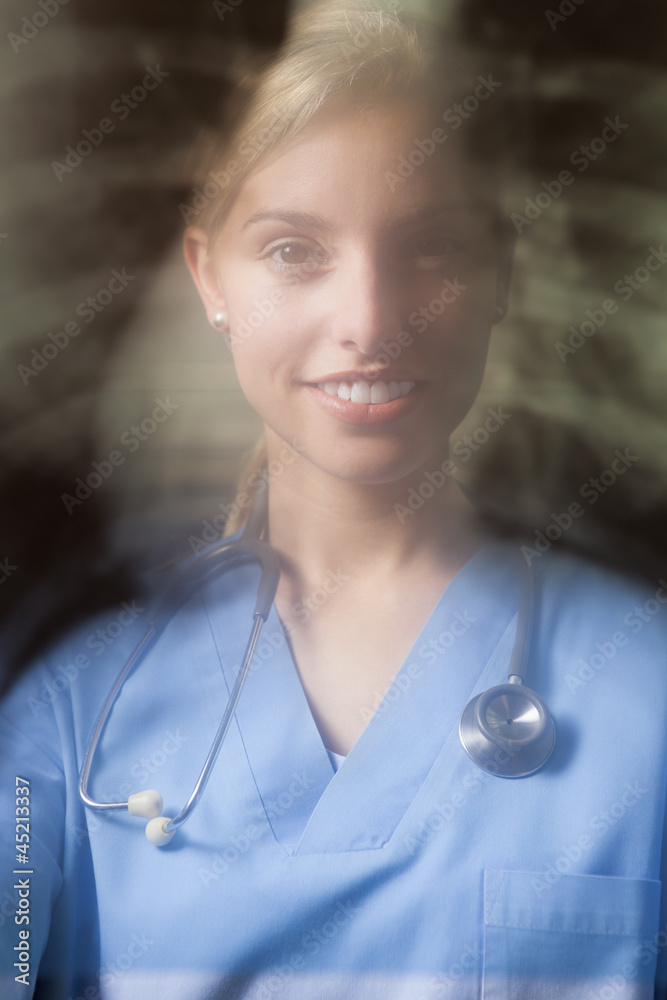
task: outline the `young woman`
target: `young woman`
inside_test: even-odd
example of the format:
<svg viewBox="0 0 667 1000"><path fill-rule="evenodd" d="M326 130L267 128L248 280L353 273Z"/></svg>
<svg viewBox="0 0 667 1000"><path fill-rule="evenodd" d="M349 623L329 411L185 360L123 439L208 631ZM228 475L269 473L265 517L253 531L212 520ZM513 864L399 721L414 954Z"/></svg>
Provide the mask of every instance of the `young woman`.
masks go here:
<svg viewBox="0 0 667 1000"><path fill-rule="evenodd" d="M498 180L490 166L471 159L453 108L466 97L493 102L494 78L475 77L468 91L453 88L424 29L390 10L327 5L299 18L279 60L260 76L226 143L211 149L203 168L207 205L185 234L185 255L211 324L228 336L241 387L265 425L265 446L236 506L268 500L265 521L253 513L252 527L271 545L281 575L228 735L195 812L162 849L146 841L135 818L120 810L85 810L77 788L90 731L110 684L145 632L151 610L129 604L122 628L91 670L97 621L67 639L5 702L1 734L8 766L1 979L5 995L60 998L471 998L645 998L666 995L662 958L667 932L660 891L665 794L664 628L642 608L667 601L572 557L539 553L484 538L448 453L448 438L469 410L479 389L491 330L506 308L512 245L497 217ZM244 657L256 599L257 568L244 563L195 587L125 682L100 736L86 794L102 804L157 785L171 817L180 809L199 774ZM525 681L541 695L512 701L511 687L484 701L486 690L520 679L522 641L529 639ZM20 840L14 814L31 825Z"/></svg>

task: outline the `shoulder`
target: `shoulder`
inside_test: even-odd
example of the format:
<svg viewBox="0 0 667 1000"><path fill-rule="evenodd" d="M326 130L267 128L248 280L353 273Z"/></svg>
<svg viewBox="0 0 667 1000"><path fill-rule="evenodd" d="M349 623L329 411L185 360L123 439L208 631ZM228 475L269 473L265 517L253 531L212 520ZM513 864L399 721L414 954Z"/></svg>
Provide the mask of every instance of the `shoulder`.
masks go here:
<svg viewBox="0 0 667 1000"><path fill-rule="evenodd" d="M217 553L238 539L240 532L228 538L219 539L192 554L143 569L138 579L137 596L130 594L119 603L83 620L65 632L31 664L2 700L0 710L26 729L45 727L47 717L55 715L56 719L71 712L71 705L92 723L99 705L124 664L151 625L159 627L194 596L202 579L216 561ZM238 581L229 581L232 590Z"/></svg>
<svg viewBox="0 0 667 1000"><path fill-rule="evenodd" d="M548 552L533 568L535 577L535 606L533 620L532 643L541 685L566 708L589 713L589 718L598 717L604 726L626 731L631 717L637 719L640 733L646 729L639 719L646 712L646 725L656 725L655 733L663 731L667 692L667 580L633 576L570 551Z"/></svg>
<svg viewBox="0 0 667 1000"><path fill-rule="evenodd" d="M625 573L615 567L603 564L571 551L549 552L538 564L533 562L537 599L537 613L542 627L555 637L565 629L571 634L589 634L601 639L609 632L618 646L624 645L642 632L643 642L664 640L667 623L667 581L660 579L653 580Z"/></svg>

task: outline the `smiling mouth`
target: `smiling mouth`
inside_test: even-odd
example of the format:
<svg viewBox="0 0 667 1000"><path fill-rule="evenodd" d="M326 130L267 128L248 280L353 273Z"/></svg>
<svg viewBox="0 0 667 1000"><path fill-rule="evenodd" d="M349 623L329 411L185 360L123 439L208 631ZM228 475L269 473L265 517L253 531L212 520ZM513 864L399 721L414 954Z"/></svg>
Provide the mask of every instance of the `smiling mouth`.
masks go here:
<svg viewBox="0 0 667 1000"><path fill-rule="evenodd" d="M413 381L392 381L388 382L378 381L369 382L360 380L333 382L317 383L317 387L329 396L336 397L353 403L378 405L390 402L409 394L417 383Z"/></svg>

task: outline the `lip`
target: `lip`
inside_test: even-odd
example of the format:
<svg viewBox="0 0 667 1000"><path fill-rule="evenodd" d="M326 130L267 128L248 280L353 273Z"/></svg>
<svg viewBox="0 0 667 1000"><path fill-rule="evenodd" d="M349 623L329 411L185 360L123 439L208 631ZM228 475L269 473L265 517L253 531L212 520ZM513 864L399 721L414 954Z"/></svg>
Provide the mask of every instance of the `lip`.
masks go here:
<svg viewBox="0 0 667 1000"><path fill-rule="evenodd" d="M409 394L384 404L374 404L354 403L335 396L329 396L315 385L309 383L304 386L312 397L315 404L320 406L327 414L344 423L367 426L372 425L381 425L402 419L413 410L418 403L423 382L406 378L401 380L417 382ZM354 380L350 375L327 376L323 381L343 381ZM363 380L358 374L356 378ZM392 378L388 381L398 380Z"/></svg>
<svg viewBox="0 0 667 1000"><path fill-rule="evenodd" d="M310 379L305 384L314 385L330 382L363 381L371 382L376 381L393 382L410 381L419 382L424 381L422 377L406 369L385 368L367 372L354 371L350 370L331 373L316 378Z"/></svg>

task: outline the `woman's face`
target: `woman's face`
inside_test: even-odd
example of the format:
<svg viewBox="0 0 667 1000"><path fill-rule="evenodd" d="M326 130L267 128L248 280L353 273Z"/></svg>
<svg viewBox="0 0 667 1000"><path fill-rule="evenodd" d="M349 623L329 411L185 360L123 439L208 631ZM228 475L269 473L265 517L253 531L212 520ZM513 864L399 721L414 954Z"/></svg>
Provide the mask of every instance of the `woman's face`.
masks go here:
<svg viewBox="0 0 667 1000"><path fill-rule="evenodd" d="M482 377L491 326L505 300L506 282L494 236L488 195L472 184L459 140L451 134L439 143L430 138L433 126L410 106L372 110L356 117L341 109L321 115L293 143L255 170L244 182L214 244L207 251L201 231L191 231L189 259L210 315L222 307L228 315L234 361L242 390L266 425L270 459L286 441L294 444L310 463L334 476L359 483L382 483L408 476L445 451L450 434L471 407Z"/></svg>

